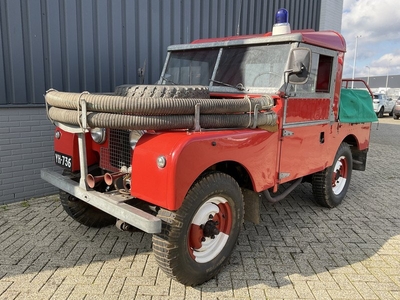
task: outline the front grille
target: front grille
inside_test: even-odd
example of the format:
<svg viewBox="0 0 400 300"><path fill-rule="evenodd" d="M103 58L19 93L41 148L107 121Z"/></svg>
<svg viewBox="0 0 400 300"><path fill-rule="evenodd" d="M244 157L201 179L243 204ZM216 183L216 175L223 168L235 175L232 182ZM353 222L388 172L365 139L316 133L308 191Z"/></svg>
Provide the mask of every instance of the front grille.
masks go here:
<svg viewBox="0 0 400 300"><path fill-rule="evenodd" d="M129 167L131 163L131 149L129 141L129 131L125 130L114 129L110 129L109 136L109 148L101 148L100 155L100 167L107 170L116 172L119 171L122 166L126 166Z"/></svg>

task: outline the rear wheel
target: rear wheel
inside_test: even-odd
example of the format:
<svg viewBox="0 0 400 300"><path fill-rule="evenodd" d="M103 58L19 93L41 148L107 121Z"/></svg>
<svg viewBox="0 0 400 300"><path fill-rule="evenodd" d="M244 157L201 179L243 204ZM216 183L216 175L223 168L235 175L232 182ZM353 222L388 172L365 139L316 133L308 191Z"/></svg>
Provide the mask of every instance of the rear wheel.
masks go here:
<svg viewBox="0 0 400 300"><path fill-rule="evenodd" d="M342 202L347 192L350 183L352 171L352 156L350 148L348 144L342 143L338 150L334 160L333 165L320 172L314 174L312 178L312 186L314 197L317 203L325 207L332 208L337 206Z"/></svg>
<svg viewBox="0 0 400 300"><path fill-rule="evenodd" d="M60 197L60 201L66 213L76 221L86 226L91 227L99 228L108 226L116 223L116 219L112 216L83 201L68 193L62 190L61 189L59 193ZM73 180L78 181L79 177L74 176L68 171L64 170L63 175L68 176Z"/></svg>
<svg viewBox="0 0 400 300"><path fill-rule="evenodd" d="M164 221L161 234L153 235L153 252L160 267L166 274L185 285L198 285L214 277L220 270L229 257L236 243L243 220L243 198L240 187L232 177L222 173L211 173L199 180L189 191L181 207L175 212L160 210L158 216Z"/></svg>

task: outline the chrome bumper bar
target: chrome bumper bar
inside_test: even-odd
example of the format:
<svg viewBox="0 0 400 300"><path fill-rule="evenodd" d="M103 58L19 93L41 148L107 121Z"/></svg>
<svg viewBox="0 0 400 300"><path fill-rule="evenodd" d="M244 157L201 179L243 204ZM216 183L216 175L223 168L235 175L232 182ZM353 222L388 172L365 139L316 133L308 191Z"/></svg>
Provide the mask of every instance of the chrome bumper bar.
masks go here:
<svg viewBox="0 0 400 300"><path fill-rule="evenodd" d="M101 210L131 225L148 233L161 233L161 220L151 214L125 203L128 200L132 199L132 197L112 192L106 193L102 193L92 190L86 190L80 187L80 184L55 172L48 169L41 169L41 178L60 189Z"/></svg>

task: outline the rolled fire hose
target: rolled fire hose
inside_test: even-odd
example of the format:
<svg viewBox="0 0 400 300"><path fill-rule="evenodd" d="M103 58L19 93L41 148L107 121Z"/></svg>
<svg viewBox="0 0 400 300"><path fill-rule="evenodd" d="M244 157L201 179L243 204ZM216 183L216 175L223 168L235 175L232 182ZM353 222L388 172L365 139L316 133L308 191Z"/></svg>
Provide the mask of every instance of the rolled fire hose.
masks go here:
<svg viewBox="0 0 400 300"><path fill-rule="evenodd" d="M87 124L90 128L103 127L118 129L147 130L191 129L196 127L195 112L195 105L200 104L200 112L199 123L202 128L246 128L260 126L275 126L278 116L273 112L269 111L274 104L273 98L269 95L256 98L228 99L188 98L134 97L99 94L60 92L55 90L49 90L45 96L46 103L51 106L48 110L49 118L55 121L72 125L80 126L81 115L80 100L85 99L87 111Z"/></svg>
<svg viewBox="0 0 400 300"><path fill-rule="evenodd" d="M87 123L90 128L100 127L104 127L116 129L155 130L180 129L191 129L195 127L195 119L194 115L173 115L151 116L147 116L125 115L108 113L92 112L87 113ZM254 114L246 114L200 115L200 124L202 128L246 128L254 126L252 125L261 126L267 125L271 126L275 125L277 117L275 113L271 112L265 113L258 113L256 123L254 124ZM78 118L81 112L51 107L49 110L49 117L54 120L71 125L79 126Z"/></svg>
<svg viewBox="0 0 400 300"><path fill-rule="evenodd" d="M45 98L46 102L51 106L68 109L78 109L80 99L84 99L87 104L87 110L95 112L125 113L139 115L167 115L194 114L194 108L196 104L200 104L200 109L202 114L213 114L236 113L253 111L257 104L259 110L269 110L274 104L272 97L266 96L255 98L229 99L176 98L138 97L130 97L99 94L87 94L64 92L60 92L55 90L51 90L46 93Z"/></svg>

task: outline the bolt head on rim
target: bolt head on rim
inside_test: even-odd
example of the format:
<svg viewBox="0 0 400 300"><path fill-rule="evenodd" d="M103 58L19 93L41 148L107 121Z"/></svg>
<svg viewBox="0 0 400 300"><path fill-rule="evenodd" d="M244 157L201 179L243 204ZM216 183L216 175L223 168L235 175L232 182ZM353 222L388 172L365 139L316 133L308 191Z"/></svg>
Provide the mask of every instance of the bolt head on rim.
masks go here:
<svg viewBox="0 0 400 300"><path fill-rule="evenodd" d="M193 218L188 233L188 250L191 257L198 263L207 263L216 257L222 250L228 241L232 226L232 211L228 201L224 198L220 196L216 196L209 199L200 206ZM209 233L213 231L213 235Z"/></svg>

